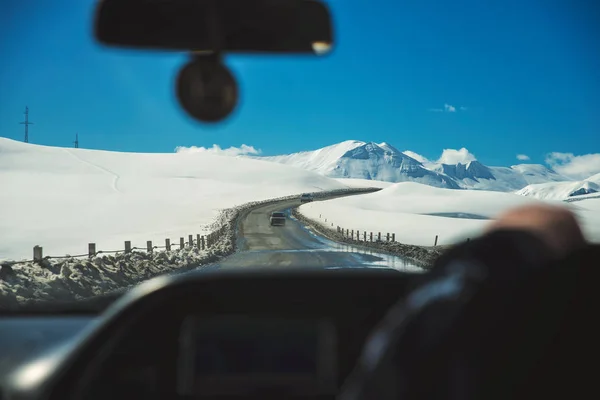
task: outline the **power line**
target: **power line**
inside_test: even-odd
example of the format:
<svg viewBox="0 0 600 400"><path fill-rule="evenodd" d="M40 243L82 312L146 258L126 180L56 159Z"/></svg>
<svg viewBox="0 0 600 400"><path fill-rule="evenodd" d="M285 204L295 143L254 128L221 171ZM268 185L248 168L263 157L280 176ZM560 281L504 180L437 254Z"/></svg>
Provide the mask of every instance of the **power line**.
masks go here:
<svg viewBox="0 0 600 400"><path fill-rule="evenodd" d="M25 125L25 135L24 142L27 143L29 142L28 133L28 126L35 123L31 122L29 122L28 117L29 113L28 108L26 105L25 112L25 121L19 123Z"/></svg>
<svg viewBox="0 0 600 400"><path fill-rule="evenodd" d="M79 148L78 133L76 133L76 137L74 142L74 146L75 148Z"/></svg>

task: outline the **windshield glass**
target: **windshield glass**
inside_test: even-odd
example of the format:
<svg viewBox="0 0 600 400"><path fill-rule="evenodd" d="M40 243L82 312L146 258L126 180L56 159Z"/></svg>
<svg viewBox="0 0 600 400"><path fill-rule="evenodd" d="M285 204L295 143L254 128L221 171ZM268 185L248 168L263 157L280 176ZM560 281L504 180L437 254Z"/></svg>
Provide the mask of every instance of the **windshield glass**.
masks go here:
<svg viewBox="0 0 600 400"><path fill-rule="evenodd" d="M588 241L600 241L600 74L598 6L592 1L547 0L490 2L470 0L413 2L350 0L325 0L332 20L333 43L313 42L314 54L224 53L223 62L236 84L211 104L236 100L231 112L216 122L201 121L181 105L176 83L183 67L191 60L191 51L152 51L101 45L93 35L97 0L8 2L0 15L1 51L0 90L0 308L18 308L31 301L68 302L122 291L153 277L208 265L290 267L290 251L298 251L292 266L303 268L363 267L386 268L412 273L425 272L437 257L453 245L478 236L499 213L519 205L541 202L563 205L576 212ZM243 252L257 249L264 237L274 238L260 254L246 259ZM268 216L284 216L289 210L289 219L284 225L271 226ZM268 257L269 252L281 252L281 257Z"/></svg>

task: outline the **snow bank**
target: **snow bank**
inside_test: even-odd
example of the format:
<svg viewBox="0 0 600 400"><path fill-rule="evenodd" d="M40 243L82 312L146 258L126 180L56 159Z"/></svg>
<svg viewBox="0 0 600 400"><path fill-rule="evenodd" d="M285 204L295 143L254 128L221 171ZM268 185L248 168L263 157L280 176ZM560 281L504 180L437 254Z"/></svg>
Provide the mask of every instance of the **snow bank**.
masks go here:
<svg viewBox="0 0 600 400"><path fill-rule="evenodd" d="M336 199L324 202L306 204L300 207L300 212L309 218L323 221L326 217L328 223L345 228L370 232L395 233L396 241L407 244L426 246L434 245L435 235L439 235L438 245L452 244L481 233L488 221L507 209L526 204L537 203L539 200L513 194L496 192L443 189L415 183L406 182L395 184L375 193Z"/></svg>
<svg viewBox="0 0 600 400"><path fill-rule="evenodd" d="M317 220L308 218L300 213L297 208L292 211L293 216L314 232L331 240L341 243L347 243L357 247L367 247L370 249L375 249L381 252L392 254L408 260L413 264L421 268L417 271L423 271L420 269L428 269L432 267L434 262L447 248L447 246L422 246L405 244L397 242L387 242L384 237L381 241L377 241L375 237L372 243L368 237L366 242L361 234L360 239L355 235L351 238L344 233L332 229L331 224L327 224L323 219Z"/></svg>
<svg viewBox="0 0 600 400"><path fill-rule="evenodd" d="M71 301L76 299L87 298L126 288L152 277L172 271L185 271L216 260L221 252L218 247L202 251L192 247L179 250L148 253L135 251L128 254L124 253L86 259L71 258L58 260L44 260L39 264L31 262L2 267L0 271L0 309L11 308L34 301Z"/></svg>
<svg viewBox="0 0 600 400"><path fill-rule="evenodd" d="M239 157L202 153L156 154L126 153L41 146L0 138L0 259L31 259L33 245L42 245L45 255L86 254L88 242L96 243L98 250L119 250L124 248L124 241L131 240L133 246L144 247L147 240L164 245L164 238L171 238L173 243L190 234L206 233L221 210L253 201L300 193L347 188L342 183L315 173L271 162Z"/></svg>

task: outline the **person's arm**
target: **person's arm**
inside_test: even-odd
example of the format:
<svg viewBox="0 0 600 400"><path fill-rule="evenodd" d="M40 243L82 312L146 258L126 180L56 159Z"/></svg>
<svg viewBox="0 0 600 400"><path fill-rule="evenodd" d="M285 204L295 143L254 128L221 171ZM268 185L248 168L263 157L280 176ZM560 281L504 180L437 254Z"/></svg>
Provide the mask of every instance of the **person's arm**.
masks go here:
<svg viewBox="0 0 600 400"><path fill-rule="evenodd" d="M486 233L481 237L469 242L458 245L439 258L435 264L438 268L451 262L456 262L460 260L475 262L491 267L496 266L500 267L507 264L527 266L541 266L561 258L586 245L584 237L574 215L566 209L561 207L542 205L535 205L512 209L502 215L488 226Z"/></svg>
<svg viewBox="0 0 600 400"><path fill-rule="evenodd" d="M439 258L431 271L416 278L415 284L401 300L391 308L369 338L360 362L346 383L340 399L345 400L414 398L429 399L466 399L489 398L491 393L511 393L512 388L501 383L493 387L494 391L486 391L491 376L511 377L510 373L516 364L497 365L494 361L509 353L515 338L521 336L518 326L529 318L521 300L532 295L528 285L554 270L550 265L586 245L574 215L563 208L542 205L513 209L492 222L484 235L474 240L455 246Z"/></svg>

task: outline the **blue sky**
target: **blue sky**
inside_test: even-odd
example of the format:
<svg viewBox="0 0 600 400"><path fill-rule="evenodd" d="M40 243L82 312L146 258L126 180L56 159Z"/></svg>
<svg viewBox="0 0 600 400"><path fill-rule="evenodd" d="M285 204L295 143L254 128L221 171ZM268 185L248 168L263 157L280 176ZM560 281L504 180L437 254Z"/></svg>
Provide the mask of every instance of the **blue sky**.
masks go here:
<svg viewBox="0 0 600 400"><path fill-rule="evenodd" d="M401 150L411 150L430 159L438 158L443 149L466 148L488 166L517 164L516 154L527 154L533 162L542 162L550 152L585 154L600 152L600 55L598 41L600 37L600 5L593 1L577 0L451 0L330 0L337 40L334 52L326 57L265 57L229 56L226 61L239 79L242 100L233 117L218 126L206 126L190 120L179 108L173 95L173 81L186 55L130 52L99 47L90 35L94 0L23 1L6 3L0 19L0 136L22 140L24 106L30 106L30 142L70 147L77 131L83 148L144 152L172 152L178 146L228 146L252 145L268 155L314 149L349 139L391 143Z"/></svg>

